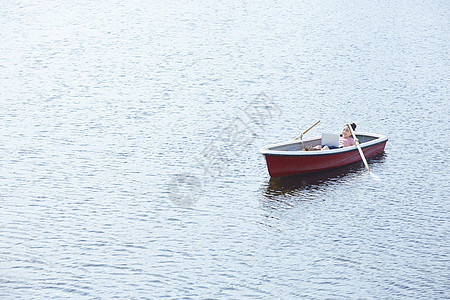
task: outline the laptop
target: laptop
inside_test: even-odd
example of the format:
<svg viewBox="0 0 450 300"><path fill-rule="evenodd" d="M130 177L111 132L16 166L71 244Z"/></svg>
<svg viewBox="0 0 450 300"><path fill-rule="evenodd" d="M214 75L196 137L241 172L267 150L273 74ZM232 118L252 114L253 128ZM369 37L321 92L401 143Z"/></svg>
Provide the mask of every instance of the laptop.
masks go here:
<svg viewBox="0 0 450 300"><path fill-rule="evenodd" d="M339 148L339 143L340 135L338 134L336 134L322 133L322 138L321 145L323 146L327 145L331 150L332 146L334 148Z"/></svg>

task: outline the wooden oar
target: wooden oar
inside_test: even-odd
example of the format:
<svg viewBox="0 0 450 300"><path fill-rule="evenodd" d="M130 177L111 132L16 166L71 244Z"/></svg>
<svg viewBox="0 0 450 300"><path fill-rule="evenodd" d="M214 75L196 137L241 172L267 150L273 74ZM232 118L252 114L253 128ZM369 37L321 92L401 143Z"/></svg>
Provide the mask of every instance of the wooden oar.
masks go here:
<svg viewBox="0 0 450 300"><path fill-rule="evenodd" d="M320 120L318 121L313 125L310 127L305 131L299 135L295 138L293 139L296 140L297 140L305 134L319 123L320 123Z"/></svg>
<svg viewBox="0 0 450 300"><path fill-rule="evenodd" d="M368 172L370 172L370 170L368 164L361 148L359 142L359 140L357 139L352 127L350 124L347 124L348 127L351 132L360 155L363 161Z"/></svg>

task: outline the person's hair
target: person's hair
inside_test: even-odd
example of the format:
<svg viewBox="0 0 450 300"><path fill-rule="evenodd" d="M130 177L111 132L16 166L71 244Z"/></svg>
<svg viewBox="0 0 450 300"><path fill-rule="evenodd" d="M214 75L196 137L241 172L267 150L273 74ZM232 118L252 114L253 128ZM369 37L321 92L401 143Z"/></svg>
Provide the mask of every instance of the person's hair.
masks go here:
<svg viewBox="0 0 450 300"><path fill-rule="evenodd" d="M352 127L353 131L356 129L356 124L355 123L351 123L350 126Z"/></svg>

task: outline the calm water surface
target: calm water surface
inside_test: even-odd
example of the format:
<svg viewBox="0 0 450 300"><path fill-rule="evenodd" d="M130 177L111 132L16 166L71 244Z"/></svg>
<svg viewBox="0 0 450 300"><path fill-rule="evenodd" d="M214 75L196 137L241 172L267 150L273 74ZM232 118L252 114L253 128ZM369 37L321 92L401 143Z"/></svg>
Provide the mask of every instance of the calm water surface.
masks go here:
<svg viewBox="0 0 450 300"><path fill-rule="evenodd" d="M282 3L247 1L191 1L84 1L36 3L9 1L0 3L0 111L0 299L63 298L233 298L338 299L359 298L434 299L450 297L449 166L449 35L450 5L448 1L286 1ZM308 136L340 130L345 122L356 122L360 131L381 133L390 137L385 152L369 160L372 176L358 163L326 173L283 179L270 179L263 158L257 153L260 146L293 138L317 120L323 120Z"/></svg>

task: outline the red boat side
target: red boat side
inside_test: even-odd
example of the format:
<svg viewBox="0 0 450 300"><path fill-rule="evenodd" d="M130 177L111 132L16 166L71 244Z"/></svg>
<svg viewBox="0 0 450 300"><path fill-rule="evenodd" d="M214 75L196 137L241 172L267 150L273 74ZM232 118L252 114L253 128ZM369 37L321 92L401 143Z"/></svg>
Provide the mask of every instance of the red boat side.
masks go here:
<svg viewBox="0 0 450 300"><path fill-rule="evenodd" d="M271 177L277 177L321 171L338 167L353 163L362 160L356 146L332 150L312 151L282 151L272 150L280 147L280 144L273 147L263 147L260 151L265 157L269 173ZM386 137L372 134L372 141L361 144L361 147L366 158L367 158L383 151L388 140Z"/></svg>

